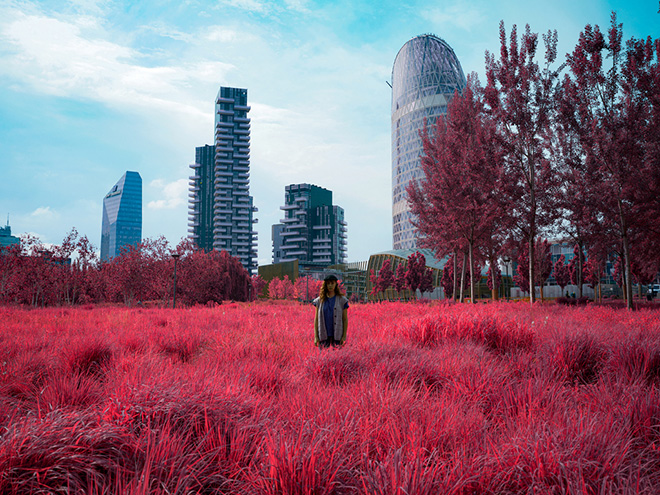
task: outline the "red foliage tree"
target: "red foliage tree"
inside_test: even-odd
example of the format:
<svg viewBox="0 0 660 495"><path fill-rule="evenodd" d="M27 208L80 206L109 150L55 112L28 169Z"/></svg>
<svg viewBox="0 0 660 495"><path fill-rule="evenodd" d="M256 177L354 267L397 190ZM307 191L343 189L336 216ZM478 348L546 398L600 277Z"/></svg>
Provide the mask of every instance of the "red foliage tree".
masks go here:
<svg viewBox="0 0 660 495"><path fill-rule="evenodd" d="M282 281L279 277L275 277L268 283L268 294L271 299L283 299L282 292Z"/></svg>
<svg viewBox="0 0 660 495"><path fill-rule="evenodd" d="M422 285L422 281L426 267L426 260L424 255L418 251L414 252L408 258L407 265L407 269L405 277L407 287L415 297L417 291Z"/></svg>
<svg viewBox="0 0 660 495"><path fill-rule="evenodd" d="M545 44L545 64L542 69L536 61L538 37L527 25L519 44L516 26L513 26L508 44L504 23L500 22L500 58L497 62L492 54L486 54L486 68L488 81L485 91L485 100L493 117L499 122L500 139L506 153L505 168L502 199L515 207L507 209L516 237L527 243L527 268L529 272L524 278L528 283L531 304L535 301L534 283L537 278L535 273L536 261L535 246L539 231L552 223L556 214L556 203L558 180L552 161L548 155L548 148L551 138L554 104L553 86L557 78L557 71L551 68L557 57L557 33L548 31L543 37Z"/></svg>
<svg viewBox="0 0 660 495"><path fill-rule="evenodd" d="M297 278L294 284L294 296L298 299L308 301L318 297L323 282L308 276L303 276Z"/></svg>
<svg viewBox="0 0 660 495"><path fill-rule="evenodd" d="M550 275L552 271L551 253L549 242L545 239L537 238L535 245L537 256L535 260L533 272L536 278L531 285L528 279L529 272L528 268L529 260L526 242L522 242L519 247L517 254L517 260L518 266L514 278L514 283L524 290L531 286L533 291L536 286L539 286L541 298L543 301L543 285Z"/></svg>
<svg viewBox="0 0 660 495"><path fill-rule="evenodd" d="M400 298L401 291L405 290L406 285L405 278L406 269L405 264L400 262L396 269L396 274L393 283L393 287L397 292Z"/></svg>
<svg viewBox="0 0 660 495"><path fill-rule="evenodd" d="M395 278L391 266L391 259L386 259L383 264L378 274L377 281L378 292L382 292L384 293L393 285Z"/></svg>
<svg viewBox="0 0 660 495"><path fill-rule="evenodd" d="M481 90L475 77L471 76L462 94L455 94L448 107L446 118L437 119L431 136L425 124L422 134L423 153L421 162L425 177L419 183L412 181L408 187L409 201L417 230L423 234L420 245L432 248L439 256L465 246L470 270L474 265L476 247L489 244L493 228L503 217L498 188L502 165L501 150L495 137L496 128L493 120L487 118L484 112L484 104L480 96ZM470 291L473 302L475 294L475 274L470 271Z"/></svg>
<svg viewBox="0 0 660 495"><path fill-rule="evenodd" d="M251 293L251 297L253 301L259 298L259 296L263 295L265 289L268 283L259 275L252 275L251 280L251 286L252 288Z"/></svg>
<svg viewBox="0 0 660 495"><path fill-rule="evenodd" d="M570 273L568 267L565 262L565 257L563 253L555 263L553 269L553 276L556 282L560 287L562 296L564 292L564 288L570 283Z"/></svg>
<svg viewBox="0 0 660 495"><path fill-rule="evenodd" d="M442 277L440 282L444 292L445 298L452 298L454 295L455 282L454 265L455 256L452 253L448 258L444 266L443 271Z"/></svg>
<svg viewBox="0 0 660 495"><path fill-rule="evenodd" d="M428 293L433 292L434 288L433 281L433 270L427 267L424 271L422 277L420 287L420 293Z"/></svg>
<svg viewBox="0 0 660 495"><path fill-rule="evenodd" d="M590 196L598 198L596 218L602 219L606 235L618 240L623 260L624 281L632 281L631 266L631 241L637 233L646 231L653 232L658 216L648 215L648 206L652 203L653 178L658 176L657 157L652 157L658 146L652 137L657 135L654 107L657 108L657 80L651 75L658 72L657 55L660 51L660 43L629 41L627 51L624 47L622 28L613 12L609 29L605 37L598 26L586 26L579 38L577 46L567 60L572 76L563 83L575 106L573 124L579 137L589 178ZM624 290L628 308L632 308L632 284L627 283Z"/></svg>

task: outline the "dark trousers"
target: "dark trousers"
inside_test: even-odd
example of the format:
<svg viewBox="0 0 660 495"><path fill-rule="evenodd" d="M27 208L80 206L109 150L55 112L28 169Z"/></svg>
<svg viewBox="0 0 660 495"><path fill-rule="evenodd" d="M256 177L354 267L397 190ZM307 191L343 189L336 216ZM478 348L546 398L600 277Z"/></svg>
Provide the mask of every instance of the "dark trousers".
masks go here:
<svg viewBox="0 0 660 495"><path fill-rule="evenodd" d="M320 349L332 347L340 347L341 345L340 341L329 338L331 339L324 340L319 342L319 347Z"/></svg>

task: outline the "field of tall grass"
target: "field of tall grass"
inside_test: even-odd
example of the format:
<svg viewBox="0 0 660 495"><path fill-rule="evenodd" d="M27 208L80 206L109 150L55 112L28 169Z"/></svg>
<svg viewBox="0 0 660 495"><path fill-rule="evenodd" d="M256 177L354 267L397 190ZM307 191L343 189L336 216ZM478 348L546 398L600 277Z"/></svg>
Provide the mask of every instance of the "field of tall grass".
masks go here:
<svg viewBox="0 0 660 495"><path fill-rule="evenodd" d="M296 303L258 302L174 310L109 308L41 309L0 308L0 493L5 494L333 494L619 494L660 492L660 311L629 311L599 307L577 308L507 303L461 305L388 303L351 306L347 346L321 352L312 345L313 307Z"/></svg>

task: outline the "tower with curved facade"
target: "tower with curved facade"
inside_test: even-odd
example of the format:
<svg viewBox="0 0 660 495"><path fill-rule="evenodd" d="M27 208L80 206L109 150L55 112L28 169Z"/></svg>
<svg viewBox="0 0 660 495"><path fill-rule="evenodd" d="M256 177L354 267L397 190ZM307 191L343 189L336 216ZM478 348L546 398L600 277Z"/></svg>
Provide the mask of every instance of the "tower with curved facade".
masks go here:
<svg viewBox="0 0 660 495"><path fill-rule="evenodd" d="M419 131L423 128L425 119L431 126L437 117L446 113L448 104L455 91L462 91L466 84L466 79L460 63L453 50L445 41L433 34L418 36L408 41L400 50L395 59L392 72L392 193L393 249L416 249L416 234L407 200L406 187L411 180L420 180L423 176L420 159L422 145Z"/></svg>
<svg viewBox="0 0 660 495"><path fill-rule="evenodd" d="M109 261L121 254L122 248L132 245L134 246L141 242L142 228L142 180L140 174L134 171L127 171L104 197L103 204L102 231L100 253L101 261Z"/></svg>

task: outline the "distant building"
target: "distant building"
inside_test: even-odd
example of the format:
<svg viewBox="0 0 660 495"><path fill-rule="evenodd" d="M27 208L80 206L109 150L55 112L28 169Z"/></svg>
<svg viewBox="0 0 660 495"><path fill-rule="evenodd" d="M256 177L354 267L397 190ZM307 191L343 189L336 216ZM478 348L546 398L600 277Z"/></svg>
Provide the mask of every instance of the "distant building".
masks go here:
<svg viewBox="0 0 660 495"><path fill-rule="evenodd" d="M139 172L127 171L112 188L103 199L103 209L101 247L101 261L108 261L119 255L122 247L139 244L142 239L142 180Z"/></svg>
<svg viewBox="0 0 660 495"><path fill-rule="evenodd" d="M332 204L332 192L319 186L307 184L293 184L285 187L285 205L279 208L285 212L281 223L273 226L273 263L278 263L297 260L301 267L318 267L345 263L347 256L347 224L345 220L343 208Z"/></svg>
<svg viewBox="0 0 660 495"><path fill-rule="evenodd" d="M0 247L8 247L13 245L17 245L21 242L19 238L11 235L11 229L8 221L6 227L0 227Z"/></svg>
<svg viewBox="0 0 660 495"><path fill-rule="evenodd" d="M199 247L207 251L211 249L224 250L239 259L248 272L255 273L257 266L257 235L252 224L257 223L254 214L257 210L249 193L250 151L250 120L247 116L250 109L247 103L247 89L221 87L216 98L215 109L215 146L196 147L196 162L190 166L195 172L190 178L189 211L188 235Z"/></svg>
<svg viewBox="0 0 660 495"><path fill-rule="evenodd" d="M215 178L215 146L211 145L196 147L195 163L189 166L194 170L194 175L190 177L189 208L189 236L199 248L207 252L213 250L214 234L214 224L213 220L214 208Z"/></svg>
<svg viewBox="0 0 660 495"><path fill-rule="evenodd" d="M392 73L392 106L391 110L392 142L392 192L393 246L394 250L405 249L414 249L416 245L416 231L411 221L412 217L407 200L406 188L410 182L420 180L423 176L420 160L422 145L419 131L423 128L425 119L431 127L437 117L446 113L448 104L455 91L461 91L467 83L461 65L452 48L442 39L433 35L422 35L409 40L399 51L394 61Z"/></svg>

